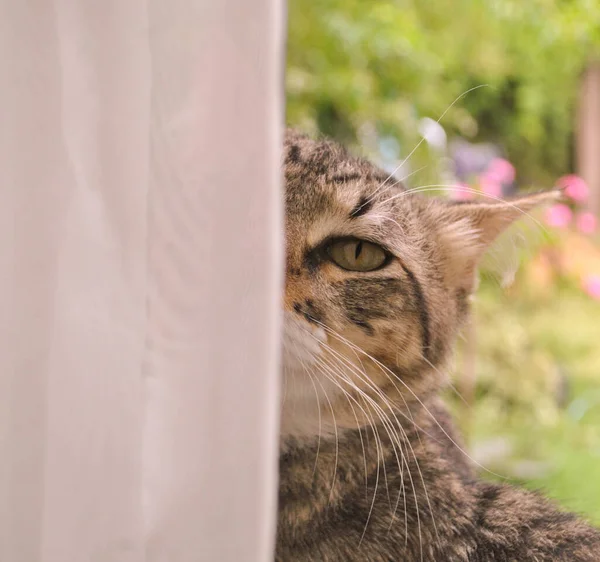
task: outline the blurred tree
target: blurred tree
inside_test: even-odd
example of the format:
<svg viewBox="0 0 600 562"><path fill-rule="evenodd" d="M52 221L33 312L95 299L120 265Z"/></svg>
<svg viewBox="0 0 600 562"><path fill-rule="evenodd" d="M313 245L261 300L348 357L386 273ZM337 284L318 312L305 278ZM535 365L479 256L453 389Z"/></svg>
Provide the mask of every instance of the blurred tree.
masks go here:
<svg viewBox="0 0 600 562"><path fill-rule="evenodd" d="M477 141L492 140L501 144L516 165L522 182L546 184L572 166L573 122L579 77L589 60L600 52L600 2L593 0L411 0L290 0L287 75L287 122L314 131L322 131L350 144L358 141L366 130L396 137L405 156L418 140L418 120L422 117L439 118L457 97L476 86L488 84L467 94L447 112L442 122L449 134L459 134Z"/></svg>

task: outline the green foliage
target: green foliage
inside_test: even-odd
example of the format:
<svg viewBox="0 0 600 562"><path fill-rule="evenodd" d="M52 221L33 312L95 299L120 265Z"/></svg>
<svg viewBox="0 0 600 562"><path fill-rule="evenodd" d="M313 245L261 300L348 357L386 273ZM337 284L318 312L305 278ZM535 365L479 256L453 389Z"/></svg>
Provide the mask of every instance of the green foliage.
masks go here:
<svg viewBox="0 0 600 562"><path fill-rule="evenodd" d="M477 399L469 410L457 397L449 396L459 414L470 413L467 429L471 449L487 469L533 489L541 489L568 508L586 515L600 525L600 479L591 477L600 467L600 347L598 343L597 320L600 316L600 303L593 301L578 288L568 284L558 285L542 297L531 294L519 279L511 291L507 294L489 279L482 284L475 306L477 349L476 355ZM482 477L495 478L490 472L482 471ZM477 455L477 450L488 450L484 456ZM460 371L456 374L460 385Z"/></svg>
<svg viewBox="0 0 600 562"><path fill-rule="evenodd" d="M457 97L476 86L487 85L464 96L444 117L443 124L450 132L485 140L491 139L503 145L525 181L546 183L568 169L577 89L579 77L587 62L598 53L600 42L600 3L594 0L463 0L290 0L287 75L287 115L289 123L310 130L324 132L348 143L355 142L365 129L396 135L406 155L417 140L417 120L424 116L438 119Z"/></svg>

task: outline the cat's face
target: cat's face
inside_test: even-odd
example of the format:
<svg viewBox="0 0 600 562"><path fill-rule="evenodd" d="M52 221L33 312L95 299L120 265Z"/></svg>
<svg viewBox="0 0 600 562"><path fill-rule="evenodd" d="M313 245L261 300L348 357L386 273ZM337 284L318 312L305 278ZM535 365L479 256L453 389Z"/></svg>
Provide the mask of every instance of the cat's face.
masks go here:
<svg viewBox="0 0 600 562"><path fill-rule="evenodd" d="M366 162L349 157L342 148L330 142L317 142L287 131L285 152L286 270L283 366L284 384L282 435L308 436L333 432L333 425L352 427L369 421L362 414L361 401L385 399L410 401L439 386L441 370L468 309L468 300L473 288L476 262L485 246L516 214L513 206L482 204L459 205L402 191L381 171Z"/></svg>

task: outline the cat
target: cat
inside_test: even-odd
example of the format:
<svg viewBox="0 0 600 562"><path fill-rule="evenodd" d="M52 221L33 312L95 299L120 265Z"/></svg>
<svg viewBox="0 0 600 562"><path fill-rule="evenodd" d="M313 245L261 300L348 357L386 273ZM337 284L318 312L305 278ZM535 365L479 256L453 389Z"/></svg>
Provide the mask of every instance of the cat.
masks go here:
<svg viewBox="0 0 600 562"><path fill-rule="evenodd" d="M504 202L477 200L454 202L404 190L384 172L329 140L314 140L290 129L285 132L284 164L286 220L286 268L282 370L284 387L281 410L280 472L276 562L362 561L367 562L600 561L600 532L572 514L564 513L539 494L480 480L439 395L446 382L446 369L457 335L468 316L470 300L476 288L477 263L489 245L508 225L535 207L556 201L557 193L547 192Z"/></svg>

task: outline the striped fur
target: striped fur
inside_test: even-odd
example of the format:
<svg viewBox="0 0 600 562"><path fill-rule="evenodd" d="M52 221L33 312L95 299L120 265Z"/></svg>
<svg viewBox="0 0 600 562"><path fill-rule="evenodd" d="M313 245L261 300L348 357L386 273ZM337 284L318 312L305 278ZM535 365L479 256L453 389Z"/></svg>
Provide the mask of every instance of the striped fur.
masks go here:
<svg viewBox="0 0 600 562"><path fill-rule="evenodd" d="M334 142L313 140L288 130L285 141L286 251L285 326L283 358L284 394L282 401L279 508L276 559L281 562L324 561L585 561L600 560L600 534L573 515L562 513L541 496L513 488L479 481L437 393L447 383L443 374L457 334L467 315L479 257L502 230L522 213L515 205L485 202L458 204L405 192L371 163L351 156ZM365 273L346 271L335 265L323 250L331 239L350 236L382 245L391 258L382 269ZM525 211L554 197L546 194L517 200L518 207Z"/></svg>

